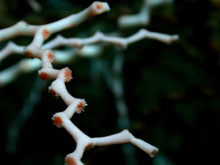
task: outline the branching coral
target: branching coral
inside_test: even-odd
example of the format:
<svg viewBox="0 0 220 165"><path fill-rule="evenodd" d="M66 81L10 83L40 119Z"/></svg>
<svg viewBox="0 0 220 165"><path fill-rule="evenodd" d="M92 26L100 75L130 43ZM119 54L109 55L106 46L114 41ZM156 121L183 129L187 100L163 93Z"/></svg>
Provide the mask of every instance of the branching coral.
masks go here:
<svg viewBox="0 0 220 165"><path fill-rule="evenodd" d="M100 45L94 46L87 44L93 44L99 42L104 42L109 43L120 46L120 47L125 48L130 44L131 44L145 38L149 38L153 39L169 44L174 41L178 39L178 35L169 35L155 32L151 32L145 29L141 29L135 34L127 38L124 38L107 36L100 32L98 32L93 36L89 38L79 39L81 38L71 38L67 39L59 35L54 39L44 44L41 48L42 50L53 49L63 45L68 46L72 46L76 48L81 48L76 51L72 50L64 51L52 50L55 57L55 62L59 63L66 62L77 55L80 56L94 57L100 54L100 50L103 48ZM8 83L14 79L18 73L23 72L31 72L31 71L39 68L41 64L38 60L29 60L25 59L16 65L12 67L0 72L0 85L2 86ZM12 54L16 53L17 54L25 54L25 46L20 46L10 41L5 48L0 51L0 61ZM92 51L92 49L95 50L96 51Z"/></svg>
<svg viewBox="0 0 220 165"><path fill-rule="evenodd" d="M27 46L20 46L11 42L0 52L0 60L2 60L11 54L15 53L20 54L26 54L27 57L32 59L25 59L16 65L12 67L0 72L0 83L3 85L13 80L13 79L17 73L38 69L42 67L38 72L41 79L46 80L53 80L53 81L49 88L50 93L57 97L61 97L67 106L67 108L62 112L56 113L52 118L54 124L58 127L63 127L73 138L76 142L76 150L66 156L65 161L67 165L82 165L81 159L85 150L95 146L101 146L125 143L131 143L145 152L152 157L158 152L158 148L142 140L135 137L127 130L123 130L122 132L112 135L104 137L91 138L80 130L71 120L72 116L76 113L81 113L87 105L85 100L83 99L73 97L67 90L65 83L70 82L72 78L72 71L67 67L59 70L54 68L52 64L54 62L66 62L65 59L68 54L66 50L63 51L51 50L63 45L75 47L74 52L71 49L69 57L73 58L75 54L83 56L88 54L86 48L92 48L91 44L102 42L118 45L125 48L130 44L145 38L152 38L168 44L178 39L178 35L170 35L153 32L143 29L131 36L127 38L113 37L105 35L98 31L94 36L82 39L76 38L72 38L68 39L60 36L44 44L44 42L51 34L76 26L87 19L110 10L108 4L104 2L94 2L91 6L77 14L74 14L58 21L44 25L30 25L23 21L19 22L13 26L5 29L0 30L0 41L7 40L17 36L33 36L32 42ZM102 46L100 45L95 46L96 52L91 55L92 57L97 56L102 48Z"/></svg>

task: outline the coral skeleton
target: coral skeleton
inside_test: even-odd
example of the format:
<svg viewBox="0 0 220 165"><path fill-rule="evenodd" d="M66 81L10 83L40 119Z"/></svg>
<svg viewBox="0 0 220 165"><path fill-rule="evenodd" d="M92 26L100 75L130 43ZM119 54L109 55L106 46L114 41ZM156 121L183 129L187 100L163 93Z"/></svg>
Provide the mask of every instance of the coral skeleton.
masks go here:
<svg viewBox="0 0 220 165"><path fill-rule="evenodd" d="M44 80L53 80L49 88L49 92L56 97L61 97L64 102L67 106L65 110L54 114L52 120L55 126L64 128L72 137L76 143L76 149L71 153L66 156L65 161L66 165L81 165L83 164L81 160L83 156L84 151L92 147L126 143L131 143L145 152L150 156L154 157L158 151L158 148L132 135L127 129L119 133L103 137L89 137L72 122L71 119L75 113L79 114L84 110L87 105L84 99L74 97L67 91L65 83L72 81L72 71L67 67L60 69L61 70L53 68L53 63L66 63L77 55L82 56L94 57L99 55L103 47L100 43L102 42L117 45L124 48L133 43L145 38L151 38L168 44L178 39L178 35L170 35L148 31L147 29L142 29L132 36L125 38L109 36L99 32L88 38L65 38L59 35L59 36L46 43L43 43L54 33L56 33L68 28L75 27L87 19L103 13L109 11L110 9L109 5L105 2L94 2L89 7L78 13L69 16L55 22L43 25L31 25L23 21L21 21L14 25L8 28L0 30L0 41L8 40L14 37L21 36L32 36L33 38L32 42L27 46L20 46L10 41L7 46L0 51L0 61L12 54L24 54L30 59L22 59L19 63L0 72L0 85L4 85L14 80L17 74L38 70L39 77ZM74 49L58 51L53 49L60 46L67 46L74 47ZM96 44L99 43L98 45L89 45L92 44ZM95 50L92 54L91 50Z"/></svg>
<svg viewBox="0 0 220 165"><path fill-rule="evenodd" d="M151 11L154 7L164 3L169 3L173 1L171 0L143 0L143 2L142 6L140 10L137 14L126 15L119 17L118 22L119 26L123 28L133 27L138 26L145 26L149 24L150 20Z"/></svg>

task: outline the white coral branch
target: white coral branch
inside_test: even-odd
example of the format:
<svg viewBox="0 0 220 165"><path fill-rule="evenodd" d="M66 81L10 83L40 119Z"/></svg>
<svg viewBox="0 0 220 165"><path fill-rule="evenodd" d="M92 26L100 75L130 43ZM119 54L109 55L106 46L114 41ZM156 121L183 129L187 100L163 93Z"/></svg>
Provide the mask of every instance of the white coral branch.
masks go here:
<svg viewBox="0 0 220 165"><path fill-rule="evenodd" d="M156 32L152 32L145 29L141 29L136 33L126 38L117 37L109 36L106 35L101 32L97 32L91 37L82 39L78 38L71 38L67 39L60 35L58 36L53 40L47 43L42 47L45 49L49 49L61 46L68 46L81 47L87 44L92 44L100 42L109 43L120 46L124 48L126 48L128 45L143 39L148 38L157 40L164 43L169 44L174 41L178 39L178 35L170 35Z"/></svg>
<svg viewBox="0 0 220 165"><path fill-rule="evenodd" d="M109 36L106 35L101 32L96 32L92 37L84 38L85 39L77 38L68 38L70 39L65 38L60 35L58 36L54 39L42 45L42 50L51 49L61 46L68 46L81 47L85 45L92 44L94 44L100 42L108 43L120 46L124 48L126 48L128 45L143 39L148 38L157 40L164 43L169 44L173 42L174 41L178 40L178 35L170 35L156 32L152 32L145 29L140 29L137 33L130 36L126 38L117 37ZM9 56L9 55L14 53L21 54L25 53L25 47L23 46L19 46L12 42L8 42L10 43L4 48L0 51L0 61ZM98 52L98 47L97 50Z"/></svg>
<svg viewBox="0 0 220 165"><path fill-rule="evenodd" d="M24 21L21 21L14 25L10 27L3 29L0 30L0 42L14 37L21 36L34 36L34 40L33 40L31 45L37 46L41 46L44 40L48 38L51 34L58 32L71 27L74 27L78 25L87 19L93 17L93 16L101 14L110 10L110 9L107 3L103 2L95 2L87 8L80 12L81 13L74 14L62 19L55 22L44 25L30 25Z"/></svg>
<svg viewBox="0 0 220 165"><path fill-rule="evenodd" d="M120 46L124 48L133 43L146 38L154 39L164 43L169 44L178 39L178 35L171 35L160 33L155 32L151 32L145 29L140 29L137 33L130 36L126 38L107 36L100 32L98 32L94 35L91 37L82 39L78 38L71 38L67 39L59 35L59 36L52 40L42 45L42 50L52 49L61 46L68 46L83 47L77 50L79 51L52 51L54 52L55 60L56 63L64 63L68 61L77 55L84 57L93 57L98 56L101 52L102 47L99 45L87 45L90 44L94 44L100 42L108 43ZM0 52L0 61L12 54L16 53L17 54L24 54L25 52L25 48L24 46L20 46L12 42L9 42L7 46L3 49ZM22 71L24 70L20 70L20 65L15 65L18 67L13 67L14 69L13 70L9 69L7 72L7 74L9 70L13 71L8 75L12 75L10 76L3 76L2 73L5 75L6 72L0 72L0 79L1 85L7 84L8 83L13 80L13 74L15 78L17 74L20 71L24 72ZM33 63L33 68L39 68L40 64L35 65L37 64ZM31 60L27 60L26 64L31 64L28 66L32 66L32 62L29 61ZM32 69L26 68L30 70L28 71L34 70ZM55 76L50 76L51 79Z"/></svg>
<svg viewBox="0 0 220 165"><path fill-rule="evenodd" d="M52 79L53 81L49 88L50 93L58 97L61 97L67 106L66 110L55 114L52 119L54 124L58 127L64 127L77 143L75 151L67 155L65 161L67 165L82 165L81 159L85 150L94 146L113 145L111 144L131 143L144 151L151 156L154 156L158 151L158 149L144 141L136 138L129 132L125 130L120 133L104 137L92 138L81 131L70 119L76 113L82 112L87 104L84 99L76 98L74 97L67 91L65 83L69 82L72 78L72 74L70 69L66 67L59 70L54 68L52 64L54 61L54 51L53 53L49 47L43 48L43 43L51 34L77 25L83 21L91 17L109 10L109 7L107 3L99 2L94 2L91 6L79 13L49 24L39 26L29 25L23 22L21 22L13 26L6 29L0 30L0 41L14 37L18 35L29 35L33 36L33 41L26 47L20 47L14 44L10 44L1 52L4 57L13 52L19 53L24 52L29 58L38 58L41 62L42 67L39 71L39 76L45 80ZM144 37L162 38L162 41L169 42L173 39L177 39L164 35L160 35L146 31L141 31L127 39L122 39L111 37L107 37L98 32L93 38L85 39L83 45L100 41L108 42L116 44L120 44L125 47L129 44L141 39ZM18 74L17 73L15 67L8 71L14 74ZM29 67L24 64L22 64L18 67ZM38 67L38 63L34 65ZM26 62L25 60L20 62Z"/></svg>
<svg viewBox="0 0 220 165"><path fill-rule="evenodd" d="M169 3L173 1L171 0L143 0L143 2L142 6L140 10L137 14L126 15L119 17L118 21L118 25L123 28L126 28L140 26L145 26L149 24L150 20L151 12L152 8L159 5L165 3Z"/></svg>
<svg viewBox="0 0 220 165"><path fill-rule="evenodd" d="M5 69L0 71L0 87L2 87L10 83L16 79L20 74L29 73L33 72L40 69L42 65L40 60L36 58L37 59L22 59L21 61L14 65ZM75 60L75 58L79 56L84 57L95 57L100 55L102 51L102 47L98 45L87 45L89 46L85 46L79 51L74 50L76 49L60 50L53 50L54 56L54 63L57 64L66 64L71 62ZM12 53L22 54L21 51L17 51L14 49L12 49L6 52L10 52L7 56ZM0 60L2 56L2 54L1 53L3 50L0 52ZM21 49L23 49L23 46L20 46Z"/></svg>

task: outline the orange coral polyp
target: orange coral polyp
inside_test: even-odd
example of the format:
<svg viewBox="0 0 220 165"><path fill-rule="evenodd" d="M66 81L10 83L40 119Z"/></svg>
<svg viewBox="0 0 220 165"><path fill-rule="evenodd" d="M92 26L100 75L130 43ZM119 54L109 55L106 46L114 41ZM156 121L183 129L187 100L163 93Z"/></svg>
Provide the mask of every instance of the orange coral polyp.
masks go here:
<svg viewBox="0 0 220 165"><path fill-rule="evenodd" d="M52 51L50 51L47 56L49 61L52 63L54 59L54 56Z"/></svg>
<svg viewBox="0 0 220 165"><path fill-rule="evenodd" d="M94 147L94 144L93 143L89 143L85 148L84 150L86 151Z"/></svg>
<svg viewBox="0 0 220 165"><path fill-rule="evenodd" d="M97 9L102 9L103 7L103 5L102 4L98 4L96 5Z"/></svg>
<svg viewBox="0 0 220 165"><path fill-rule="evenodd" d="M49 92L53 95L57 97L58 96L56 92L52 89L50 89Z"/></svg>
<svg viewBox="0 0 220 165"><path fill-rule="evenodd" d="M67 67L64 73L66 83L67 82L69 82L72 78L72 71L68 68Z"/></svg>
<svg viewBox="0 0 220 165"><path fill-rule="evenodd" d="M30 58L34 58L34 57L31 52L27 51L24 52L27 57Z"/></svg>
<svg viewBox="0 0 220 165"><path fill-rule="evenodd" d="M50 33L47 29L44 29L42 32L43 38L46 39L49 37Z"/></svg>
<svg viewBox="0 0 220 165"><path fill-rule="evenodd" d="M85 103L81 101L76 107L79 111L83 110L85 107Z"/></svg>
<svg viewBox="0 0 220 165"><path fill-rule="evenodd" d="M65 159L65 165L77 165L76 160L75 162L74 158L67 156Z"/></svg>
<svg viewBox="0 0 220 165"><path fill-rule="evenodd" d="M55 116L52 118L54 125L55 125L60 128L61 127L62 127L63 122L61 117L59 116Z"/></svg>
<svg viewBox="0 0 220 165"><path fill-rule="evenodd" d="M39 74L39 77L43 80L48 80L49 78L48 74L43 72Z"/></svg>

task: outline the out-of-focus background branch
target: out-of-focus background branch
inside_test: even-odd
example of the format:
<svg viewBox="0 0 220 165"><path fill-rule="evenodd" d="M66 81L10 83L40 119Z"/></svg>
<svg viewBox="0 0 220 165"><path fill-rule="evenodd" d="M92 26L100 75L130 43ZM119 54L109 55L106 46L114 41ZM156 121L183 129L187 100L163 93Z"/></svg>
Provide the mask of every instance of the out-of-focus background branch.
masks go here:
<svg viewBox="0 0 220 165"><path fill-rule="evenodd" d="M149 24L127 28L119 28L118 23L119 16L138 13L142 7L143 1L112 0L108 2L111 7L111 11L87 21L75 28L66 30L60 33L66 37L87 37L93 35L97 30L106 33L117 33L124 37L131 35L143 28L153 31L170 34L179 34L179 41L168 45L149 39L145 39L129 46L126 50L113 46L105 45L102 53L97 58L78 58L68 64L73 71L73 80L67 86L68 90L75 96L86 99L88 106L82 114L76 116L71 120L85 132L92 137L109 135L117 132L123 128L128 126L135 136L145 140L158 147L160 151L156 157L152 159L136 148L131 150L134 159L131 164L175 165L196 164L213 164L218 161L218 153L213 150L219 146L220 133L219 129L220 123L220 81L219 77L220 73L220 0L185 0L181 1L175 0L171 3L165 3L155 6L151 10ZM70 136L62 129L58 129L52 125L51 117L55 112L64 110L65 106L61 100L50 96L47 89L49 82L44 83L37 79L37 71L20 75L11 83L0 89L0 109L1 113L0 126L1 133L0 138L0 152L3 162L10 164L32 165L39 164L44 165L49 164L58 165L63 164L63 159L67 153L72 152L75 145ZM81 10L91 4L92 0L82 1L58 0L36 0L40 5L40 10L36 10L30 5L31 1L0 0L0 28L8 27L22 20L32 24L43 24L57 20ZM83 161L87 164L127 164L128 158L120 145L92 149L86 152ZM0 62L0 70L4 70L21 60L25 57L15 54ZM17 37L11 41L21 45L26 45L31 42L32 37ZM120 114L120 107L126 111L126 118ZM0 44L1 50L9 41L5 41ZM57 64L56 68L61 68L67 64ZM118 94L116 88L123 93ZM67 48L61 47L61 51Z"/></svg>

